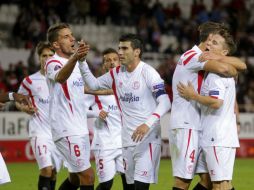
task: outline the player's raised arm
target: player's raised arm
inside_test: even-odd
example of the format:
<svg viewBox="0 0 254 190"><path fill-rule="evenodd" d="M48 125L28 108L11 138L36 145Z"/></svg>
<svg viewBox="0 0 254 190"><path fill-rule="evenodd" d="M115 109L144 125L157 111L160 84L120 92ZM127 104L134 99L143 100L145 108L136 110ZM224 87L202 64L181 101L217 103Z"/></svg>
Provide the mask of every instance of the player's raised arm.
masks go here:
<svg viewBox="0 0 254 190"><path fill-rule="evenodd" d="M72 72L78 60L84 59L84 58L87 54L89 50L89 45L84 43L85 42L81 42L79 45L79 46L75 52L69 59L66 65L63 66L60 71L56 74L55 81L60 82L58 83L63 83L68 79Z"/></svg>

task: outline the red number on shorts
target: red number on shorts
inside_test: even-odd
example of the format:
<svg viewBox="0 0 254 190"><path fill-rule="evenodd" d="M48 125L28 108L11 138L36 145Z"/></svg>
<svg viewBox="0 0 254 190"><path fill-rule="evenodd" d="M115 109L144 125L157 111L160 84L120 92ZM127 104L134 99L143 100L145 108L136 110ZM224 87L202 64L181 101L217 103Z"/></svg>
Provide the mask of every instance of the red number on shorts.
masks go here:
<svg viewBox="0 0 254 190"><path fill-rule="evenodd" d="M99 159L99 169L103 169L104 165L103 164L103 159Z"/></svg>
<svg viewBox="0 0 254 190"><path fill-rule="evenodd" d="M195 149L191 152L190 156L192 164L193 162L194 164L195 154Z"/></svg>
<svg viewBox="0 0 254 190"><path fill-rule="evenodd" d="M39 156L43 155L42 154L40 146L36 147L38 148ZM41 146L45 149L45 155L47 152L47 146L45 145Z"/></svg>
<svg viewBox="0 0 254 190"><path fill-rule="evenodd" d="M78 147L78 145L74 145L74 152L77 157L81 156L80 155L79 145Z"/></svg>

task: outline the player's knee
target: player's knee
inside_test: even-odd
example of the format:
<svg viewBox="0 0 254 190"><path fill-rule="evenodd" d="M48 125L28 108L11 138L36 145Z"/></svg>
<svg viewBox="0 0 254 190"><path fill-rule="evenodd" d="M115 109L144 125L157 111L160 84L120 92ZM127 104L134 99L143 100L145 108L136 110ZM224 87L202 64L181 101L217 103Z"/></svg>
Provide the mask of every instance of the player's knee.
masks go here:
<svg viewBox="0 0 254 190"><path fill-rule="evenodd" d="M138 181L136 181L134 182L135 186L135 190L149 190L150 183L149 185L149 183L145 183Z"/></svg>
<svg viewBox="0 0 254 190"><path fill-rule="evenodd" d="M228 185L228 182L226 181L214 181L216 182L212 182L212 186L213 190L225 190L230 189Z"/></svg>
<svg viewBox="0 0 254 190"><path fill-rule="evenodd" d="M100 190L110 190L113 184L113 179L110 180L102 183L100 183Z"/></svg>
<svg viewBox="0 0 254 190"><path fill-rule="evenodd" d="M42 168L40 171L40 175L46 177L51 177L52 175L52 167L50 166L48 167Z"/></svg>
<svg viewBox="0 0 254 190"><path fill-rule="evenodd" d="M174 187L176 187L182 189L188 189L191 182L191 179L187 179L176 177L174 179Z"/></svg>
<svg viewBox="0 0 254 190"><path fill-rule="evenodd" d="M55 169L53 169L52 172L51 176L51 180L54 180L55 181L57 177L57 173Z"/></svg>
<svg viewBox="0 0 254 190"><path fill-rule="evenodd" d="M199 185L200 184L208 189L211 189L212 185L212 183L210 177L208 173L201 173L200 175L199 173L200 179Z"/></svg>
<svg viewBox="0 0 254 190"><path fill-rule="evenodd" d="M91 167L86 170L82 172L79 172L78 174L81 184L93 185L95 180L94 172L92 168Z"/></svg>
<svg viewBox="0 0 254 190"><path fill-rule="evenodd" d="M69 173L69 177L68 178L71 184L78 186L80 185L80 183L78 175L75 173Z"/></svg>

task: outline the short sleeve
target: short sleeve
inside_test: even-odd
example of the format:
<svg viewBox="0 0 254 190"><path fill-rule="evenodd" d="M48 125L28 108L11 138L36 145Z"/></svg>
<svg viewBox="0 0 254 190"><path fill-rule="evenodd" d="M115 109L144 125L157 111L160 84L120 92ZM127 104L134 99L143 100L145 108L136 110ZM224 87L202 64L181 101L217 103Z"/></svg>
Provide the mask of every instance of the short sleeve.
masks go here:
<svg viewBox="0 0 254 190"><path fill-rule="evenodd" d="M54 81L55 81L56 74L58 73L63 66L63 65L60 61L56 60L52 59L54 60L50 59L52 60L49 60L46 62L45 67L46 77Z"/></svg>
<svg viewBox="0 0 254 190"><path fill-rule="evenodd" d="M18 91L18 93L25 95L29 95L30 88L29 87L30 85L28 81L28 78L27 78L23 79L23 80L20 85Z"/></svg>
<svg viewBox="0 0 254 190"><path fill-rule="evenodd" d="M209 91L209 96L217 99L224 100L225 93L226 87L226 83L225 85L224 79L217 75L213 74L208 74L212 76L209 77L209 87L208 85Z"/></svg>
<svg viewBox="0 0 254 190"><path fill-rule="evenodd" d="M147 86L149 87L155 96L156 98L163 94L166 94L164 81L160 76L158 72L153 68L149 66L145 66L144 71L143 69L143 74L144 74Z"/></svg>
<svg viewBox="0 0 254 190"><path fill-rule="evenodd" d="M197 72L198 71L203 70L205 63L206 62L200 62L199 59L200 55L202 54L194 51L192 53L191 50L189 54L188 52L182 55L184 56L181 57L182 61L182 63L187 69L192 70Z"/></svg>

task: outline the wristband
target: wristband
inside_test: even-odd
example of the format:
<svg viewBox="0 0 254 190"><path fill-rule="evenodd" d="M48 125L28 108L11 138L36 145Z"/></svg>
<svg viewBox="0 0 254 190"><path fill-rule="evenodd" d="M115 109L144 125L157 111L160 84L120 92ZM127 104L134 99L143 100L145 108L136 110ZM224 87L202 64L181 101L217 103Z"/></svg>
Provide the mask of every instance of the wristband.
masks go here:
<svg viewBox="0 0 254 190"><path fill-rule="evenodd" d="M14 98L13 93L15 92L11 92L8 94L9 98L10 101L14 101Z"/></svg>

